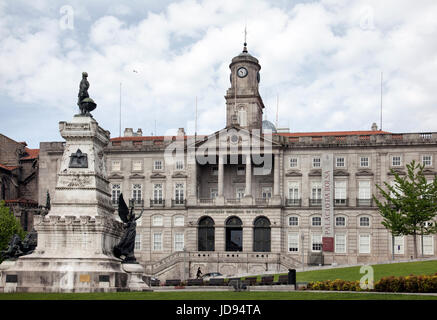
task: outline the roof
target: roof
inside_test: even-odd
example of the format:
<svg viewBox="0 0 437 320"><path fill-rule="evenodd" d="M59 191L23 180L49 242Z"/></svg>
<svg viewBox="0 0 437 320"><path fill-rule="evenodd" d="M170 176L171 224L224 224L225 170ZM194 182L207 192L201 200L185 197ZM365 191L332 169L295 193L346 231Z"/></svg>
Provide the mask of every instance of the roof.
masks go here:
<svg viewBox="0 0 437 320"><path fill-rule="evenodd" d="M15 169L19 168L19 166L8 166L0 164L0 168L7 170L7 171L11 171Z"/></svg>
<svg viewBox="0 0 437 320"><path fill-rule="evenodd" d="M25 150L28 155L24 157L20 158L20 160L30 160L38 158L40 149L30 149L26 147L25 146Z"/></svg>
<svg viewBox="0 0 437 320"><path fill-rule="evenodd" d="M172 138L176 138L179 136L130 136L128 137L121 137L111 138L110 141L162 141L166 140L170 141L174 139ZM184 140L186 140L190 138L194 139L194 136L184 136ZM205 137L207 135L197 135L197 138Z"/></svg>
<svg viewBox="0 0 437 320"><path fill-rule="evenodd" d="M378 131L366 130L364 131L346 131L324 132L313 132L291 133L278 133L275 135L279 135L288 137L319 136L340 136L361 135L368 135L387 134L391 134L391 132L382 131L376 130Z"/></svg>
<svg viewBox="0 0 437 320"><path fill-rule="evenodd" d="M34 201L34 200L22 198L20 198L16 199L4 200L6 204L24 204L36 206L38 205L38 202Z"/></svg>

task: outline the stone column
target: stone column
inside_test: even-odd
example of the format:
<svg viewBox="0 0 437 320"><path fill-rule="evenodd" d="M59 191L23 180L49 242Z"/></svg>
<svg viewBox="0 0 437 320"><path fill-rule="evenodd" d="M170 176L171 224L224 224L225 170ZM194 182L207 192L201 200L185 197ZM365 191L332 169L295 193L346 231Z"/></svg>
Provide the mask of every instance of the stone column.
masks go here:
<svg viewBox="0 0 437 320"><path fill-rule="evenodd" d="M245 196L252 196L252 179L251 160L251 156L252 155L248 154L246 156L246 179L245 192Z"/></svg>
<svg viewBox="0 0 437 320"><path fill-rule="evenodd" d="M279 178L279 174L280 170L279 165L280 167L279 160L279 154L274 154L274 182L273 195L275 196L279 196L280 194L279 182L280 184Z"/></svg>
<svg viewBox="0 0 437 320"><path fill-rule="evenodd" d="M223 205L224 203L224 162L223 155L219 153L218 168L218 195L216 199L215 200L215 204L218 205Z"/></svg>

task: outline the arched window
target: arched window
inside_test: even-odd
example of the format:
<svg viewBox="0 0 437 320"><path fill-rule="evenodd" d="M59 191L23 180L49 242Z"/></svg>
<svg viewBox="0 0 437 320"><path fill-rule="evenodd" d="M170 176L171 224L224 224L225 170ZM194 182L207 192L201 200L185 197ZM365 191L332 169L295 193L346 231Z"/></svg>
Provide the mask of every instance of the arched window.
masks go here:
<svg viewBox="0 0 437 320"><path fill-rule="evenodd" d="M265 217L258 217L254 222L254 232L253 251L258 252L271 252L271 235L270 220Z"/></svg>
<svg viewBox="0 0 437 320"><path fill-rule="evenodd" d="M235 216L231 216L233 217L228 218L226 222L226 251L242 251L243 249L243 240L242 223L241 219Z"/></svg>
<svg viewBox="0 0 437 320"><path fill-rule="evenodd" d="M198 251L214 251L215 249L215 232L214 221L212 218L208 217L204 217L200 219L198 227Z"/></svg>
<svg viewBox="0 0 437 320"><path fill-rule="evenodd" d="M238 120L240 127L247 126L247 113L244 107L241 107L238 111Z"/></svg>

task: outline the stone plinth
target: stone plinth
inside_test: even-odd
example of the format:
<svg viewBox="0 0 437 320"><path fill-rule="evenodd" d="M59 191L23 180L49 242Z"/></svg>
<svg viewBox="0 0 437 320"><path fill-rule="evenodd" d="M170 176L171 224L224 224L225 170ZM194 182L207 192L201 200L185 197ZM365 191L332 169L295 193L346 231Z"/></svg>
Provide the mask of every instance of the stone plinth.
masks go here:
<svg viewBox="0 0 437 320"><path fill-rule="evenodd" d="M143 281L142 276L143 276L145 271L143 267L139 264L135 263L126 263L121 265L124 271L128 274L128 286L130 291L152 291L147 284Z"/></svg>

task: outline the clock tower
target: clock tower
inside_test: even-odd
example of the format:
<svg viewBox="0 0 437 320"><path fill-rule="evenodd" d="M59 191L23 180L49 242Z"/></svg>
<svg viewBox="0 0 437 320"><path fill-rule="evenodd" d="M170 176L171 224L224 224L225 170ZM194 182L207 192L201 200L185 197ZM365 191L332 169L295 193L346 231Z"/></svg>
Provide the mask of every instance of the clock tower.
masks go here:
<svg viewBox="0 0 437 320"><path fill-rule="evenodd" d="M230 66L231 72L230 78L231 86L227 91L225 98L226 100L227 114L226 126L229 127L233 125L237 125L248 130L257 129L262 130L262 125L264 104L258 90L260 78L260 66L257 59L248 53L246 42L244 46L242 53L232 59Z"/></svg>

